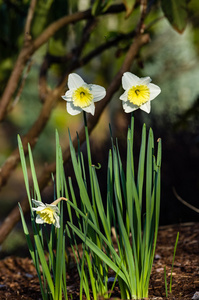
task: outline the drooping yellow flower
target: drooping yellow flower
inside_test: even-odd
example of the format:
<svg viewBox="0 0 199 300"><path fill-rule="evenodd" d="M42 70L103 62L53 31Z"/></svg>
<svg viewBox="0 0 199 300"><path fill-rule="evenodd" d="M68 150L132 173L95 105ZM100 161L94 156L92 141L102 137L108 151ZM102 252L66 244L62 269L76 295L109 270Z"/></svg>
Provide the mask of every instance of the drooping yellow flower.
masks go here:
<svg viewBox="0 0 199 300"><path fill-rule="evenodd" d="M68 85L69 89L62 98L66 101L67 101L67 109L68 113L72 115L76 115L82 112L82 110L83 110L94 115L95 110L95 106L94 102L95 102L99 101L105 97L106 93L105 89L102 87L98 85L85 83L83 79L77 74L73 73L69 75L68 80Z"/></svg>
<svg viewBox="0 0 199 300"><path fill-rule="evenodd" d="M133 74L129 72L127 72L123 74L122 80L122 84L125 91L120 97L120 100L124 101L123 102L123 106L125 113L129 113L139 108L144 111L148 113L150 113L151 107L150 101L154 99L161 91L159 87L156 85L149 82L151 82L151 78L150 77L146 77L140 78Z"/></svg>
<svg viewBox="0 0 199 300"><path fill-rule="evenodd" d="M49 224L53 224L54 226L58 228L60 227L59 220L59 215L57 214L60 214L59 208L54 204L54 202L51 204L44 204L43 202L32 199L32 202L37 206L32 208L33 211L36 211L37 216L36 219L36 223L41 224L45 223Z"/></svg>

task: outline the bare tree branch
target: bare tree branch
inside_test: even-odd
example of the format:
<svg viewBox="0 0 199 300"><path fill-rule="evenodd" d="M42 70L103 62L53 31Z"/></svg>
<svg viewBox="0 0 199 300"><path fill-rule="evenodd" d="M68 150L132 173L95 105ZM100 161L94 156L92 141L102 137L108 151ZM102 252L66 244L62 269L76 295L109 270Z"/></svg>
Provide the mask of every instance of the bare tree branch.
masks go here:
<svg viewBox="0 0 199 300"><path fill-rule="evenodd" d="M147 2L149 1L145 0L140 0L140 11L141 9L140 19L137 26L136 32L140 33L144 33L144 22L147 12Z"/></svg>
<svg viewBox="0 0 199 300"><path fill-rule="evenodd" d="M28 52L29 52L31 48L30 46L31 42L31 38L29 34L31 24L36 4L37 0L32 0L30 6L28 13L27 19L26 20L24 36L24 45L19 55L12 73L6 87L0 103L0 121L3 120L4 116L6 115L6 111L10 101L17 87L20 78L24 68L30 56Z"/></svg>
<svg viewBox="0 0 199 300"><path fill-rule="evenodd" d="M26 21L24 35L24 44L29 43L32 38L31 38L30 34L30 30L33 17L37 1L38 0L32 0L30 4L30 5L27 18Z"/></svg>
<svg viewBox="0 0 199 300"><path fill-rule="evenodd" d="M28 39L28 43L24 41L24 45L18 57L13 70L11 74L4 92L1 99L0 104L0 121L2 121L6 115L8 106L11 99L16 90L24 68L28 60L30 59L31 55L45 43L60 29L64 26L68 24L77 22L84 19L88 19L92 17L91 14L91 10L86 10L88 11L79 12L63 17L58 20L54 22L45 29L40 36L33 41L30 39ZM116 13L121 12L125 9L123 5L112 5L104 14L111 13ZM34 0L32 2L32 8L34 8L34 4ZM32 14L32 9L30 9L28 13ZM26 23L30 25L31 19Z"/></svg>
<svg viewBox="0 0 199 300"><path fill-rule="evenodd" d="M46 102L45 101L48 95L51 90L49 86L48 88L47 81L47 77L48 69L50 68L51 62L51 56L49 54L45 54L47 55L45 56L42 64L41 64L39 76L39 97L42 102Z"/></svg>
<svg viewBox="0 0 199 300"><path fill-rule="evenodd" d="M12 103L12 105L8 108L8 112L12 111L19 101L24 86L29 73L33 64L33 61L31 60L29 60L26 71L25 72L22 78L22 79L21 83L14 100Z"/></svg>
<svg viewBox="0 0 199 300"><path fill-rule="evenodd" d="M101 101L100 101L96 107L96 111L94 117L90 115L88 119L88 129L90 133L93 130L97 123L104 109L110 101L113 95L118 89L120 86L121 78L124 72L128 71L130 68L132 63L140 49L144 45L149 41L149 34L140 35L136 36L132 44L127 53L123 64L121 68L111 83L108 89L105 98ZM18 221L19 221L20 217L19 210L16 206L7 217L1 225L0 230L0 244L2 243ZM42 190L45 187L49 180L52 172L55 173L55 162L44 169L43 173L41 175L38 180L40 189ZM29 211L29 204L26 198L22 200L21 204L24 214ZM69 146L65 151L63 157L65 163L67 162L70 156L70 151ZM79 133L80 143L82 143L85 139L85 134L83 126ZM23 139L23 145L26 152L27 144L27 136L26 139ZM58 97L58 88L53 96L54 98ZM75 138L73 142L74 146L77 147L77 139ZM30 133L28 138L30 141L32 137ZM51 100L51 105L53 104L53 100ZM32 144L36 141L32 140ZM15 155L20 156L16 152ZM45 106L48 101L43 105ZM39 122L43 122L40 119Z"/></svg>
<svg viewBox="0 0 199 300"><path fill-rule="evenodd" d="M180 197L177 193L175 188L173 186L173 190L174 194L178 200L186 206L190 208L190 209L195 211L195 212L199 213L199 209L187 202Z"/></svg>

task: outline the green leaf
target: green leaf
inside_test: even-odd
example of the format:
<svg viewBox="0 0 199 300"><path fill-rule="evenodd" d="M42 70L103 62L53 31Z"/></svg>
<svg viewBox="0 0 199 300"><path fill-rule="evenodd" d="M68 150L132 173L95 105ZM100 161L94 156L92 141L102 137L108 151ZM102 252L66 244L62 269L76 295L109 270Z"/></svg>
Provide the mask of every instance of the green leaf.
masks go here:
<svg viewBox="0 0 199 300"><path fill-rule="evenodd" d="M131 14L133 12L134 6L136 1L134 0L124 0L122 1L125 7L126 11L126 18L128 18Z"/></svg>
<svg viewBox="0 0 199 300"><path fill-rule="evenodd" d="M95 0L95 1L92 7L92 15L95 16L99 15L100 14L105 12L110 6L114 0Z"/></svg>
<svg viewBox="0 0 199 300"><path fill-rule="evenodd" d="M164 14L172 26L177 32L181 33L185 30L187 23L188 10L187 5L188 0L161 0L161 4Z"/></svg>
<svg viewBox="0 0 199 300"><path fill-rule="evenodd" d="M88 219L88 223L100 238L102 239L109 249L110 250L113 261L119 266L120 266L121 270L122 270L126 277L128 277L128 275L127 271L125 267L122 263L121 258L120 258L115 250L116 249L112 246L112 242L110 243L98 227L93 223L89 220ZM86 220L87 218L87 216L79 209L69 200L67 200L67 202L71 207L77 211L82 218ZM70 224L72 224L71 222Z"/></svg>
<svg viewBox="0 0 199 300"><path fill-rule="evenodd" d="M69 138L71 157L73 166L75 174L76 179L79 187L80 192L80 196L83 203L89 212L90 215L92 219L95 223L97 222L96 217L87 192L83 178L82 179L81 169L78 163L76 156L75 150L73 146L70 134L70 131L69 133Z"/></svg>
<svg viewBox="0 0 199 300"><path fill-rule="evenodd" d="M92 7L92 11L91 11L93 16L94 16L98 15L101 11L102 7L101 8L102 4L101 6L101 0L96 0L93 5Z"/></svg>
<svg viewBox="0 0 199 300"><path fill-rule="evenodd" d="M146 126L144 123L142 131L142 139L140 151L139 161L138 170L138 174L137 185L138 193L140 204L141 206L142 204L142 193L143 189L144 175L145 160L146 144Z"/></svg>
<svg viewBox="0 0 199 300"><path fill-rule="evenodd" d="M23 213L20 203L18 203L19 208L20 212L21 218L23 229L27 242L29 251L32 259L35 265L35 256L33 247L30 237L28 229Z"/></svg>
<svg viewBox="0 0 199 300"><path fill-rule="evenodd" d="M25 156L22 143L20 136L18 134L18 143L19 151L21 162L22 168L25 184L27 194L30 206L31 208L31 198L30 193L29 182L27 168L26 163Z"/></svg>
<svg viewBox="0 0 199 300"><path fill-rule="evenodd" d="M124 273L120 270L118 272L118 266L113 262L111 258L110 258L95 244L88 238L85 240L85 235L75 226L69 222L68 223L68 224L75 233L79 236L94 253L114 271L119 274L117 275L120 276L127 285L128 283L129 278L126 278Z"/></svg>
<svg viewBox="0 0 199 300"><path fill-rule="evenodd" d="M53 280L52 280L50 271L47 264L45 255L43 247L40 240L39 235L40 234L36 233L36 225L34 229L35 231L34 237L35 243L35 244L39 257L42 268L43 273L46 278L48 285L49 288L52 295L53 298L54 296L54 287Z"/></svg>
<svg viewBox="0 0 199 300"><path fill-rule="evenodd" d="M29 144L28 145L28 150L30 163L31 171L34 187L35 192L36 192L37 198L40 202L41 200L41 196L39 186L38 184L36 172L33 159L31 148Z"/></svg>

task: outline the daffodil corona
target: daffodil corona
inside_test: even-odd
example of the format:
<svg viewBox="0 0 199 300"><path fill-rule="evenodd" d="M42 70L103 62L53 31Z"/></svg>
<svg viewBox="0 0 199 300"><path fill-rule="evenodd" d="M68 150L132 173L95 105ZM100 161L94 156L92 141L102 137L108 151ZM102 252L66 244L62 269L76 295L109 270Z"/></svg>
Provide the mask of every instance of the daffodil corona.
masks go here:
<svg viewBox="0 0 199 300"><path fill-rule="evenodd" d="M66 101L67 101L67 109L68 113L72 115L76 115L82 112L82 110L83 110L94 115L95 110L95 106L94 102L95 102L99 101L105 97L106 93L105 89L102 87L98 85L85 83L83 79L77 74L73 73L69 75L68 80L68 87L69 89L62 98Z"/></svg>
<svg viewBox="0 0 199 300"><path fill-rule="evenodd" d="M94 97L93 96L89 89L86 87L79 87L79 88L75 90L72 96L74 101L74 105L83 108L90 106Z"/></svg>
<svg viewBox="0 0 199 300"><path fill-rule="evenodd" d="M139 108L144 111L148 113L150 113L151 107L150 101L154 99L161 91L159 87L158 86L151 83L151 79L150 77L146 77L140 78L133 74L129 72L127 72L123 74L122 80L122 84L125 91L120 97L120 100L124 101L123 102L123 106L125 113L129 113Z"/></svg>
<svg viewBox="0 0 199 300"><path fill-rule="evenodd" d="M150 92L149 88L145 85L138 85L130 88L128 92L128 98L131 103L135 105L140 106L148 102L150 97Z"/></svg>
<svg viewBox="0 0 199 300"><path fill-rule="evenodd" d="M54 224L55 222L54 214L54 210L50 207L49 207L47 208L46 208L41 211L37 211L37 213L44 221L46 223L50 224Z"/></svg>

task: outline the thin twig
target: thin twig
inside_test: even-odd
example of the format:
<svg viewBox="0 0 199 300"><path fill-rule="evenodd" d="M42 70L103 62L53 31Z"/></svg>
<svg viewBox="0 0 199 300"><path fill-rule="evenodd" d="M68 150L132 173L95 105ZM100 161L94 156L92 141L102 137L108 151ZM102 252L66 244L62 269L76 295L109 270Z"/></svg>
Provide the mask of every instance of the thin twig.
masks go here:
<svg viewBox="0 0 199 300"><path fill-rule="evenodd" d="M31 59L28 63L27 69L26 70L23 76L20 87L19 88L16 96L13 102L12 101L12 105L9 108L8 112L9 112L16 106L20 99L21 94L22 92L27 78L33 64L33 62Z"/></svg>
<svg viewBox="0 0 199 300"><path fill-rule="evenodd" d="M147 14L147 0L141 0L140 3L140 9L141 13L140 15L140 19L137 26L136 31L138 33L144 33L144 21Z"/></svg>
<svg viewBox="0 0 199 300"><path fill-rule="evenodd" d="M32 38L30 34L31 23L32 23L33 18L36 5L37 1L38 0L32 0L30 4L26 21L24 33L24 44L29 43Z"/></svg>
<svg viewBox="0 0 199 300"><path fill-rule="evenodd" d="M133 31L127 34L120 34L116 37L106 42L99 46L95 49L89 53L80 60L80 65L83 65L92 58L106 50L114 46L117 46L118 43L123 40L132 39L135 35L135 31Z"/></svg>
<svg viewBox="0 0 199 300"><path fill-rule="evenodd" d="M186 206L198 213L199 213L199 209L190 204L181 198L177 193L175 188L173 186L173 190L174 194L178 200Z"/></svg>
<svg viewBox="0 0 199 300"><path fill-rule="evenodd" d="M89 10L74 13L74 14L63 17L49 25L43 32L33 43L34 50L37 50L41 46L48 41L50 37L51 37L59 30L64 26L73 23L73 24L81 20L89 19L93 18L92 14L91 13L91 9L87 9ZM124 11L124 5L118 4L119 5L114 5L110 6L108 10L106 12L102 13L103 14L101 15L118 13Z"/></svg>

